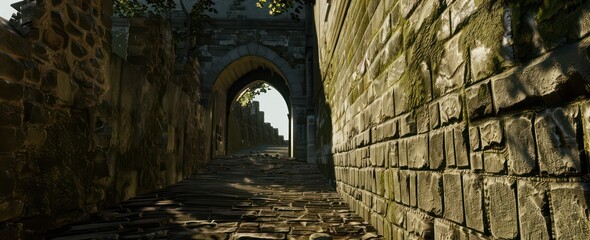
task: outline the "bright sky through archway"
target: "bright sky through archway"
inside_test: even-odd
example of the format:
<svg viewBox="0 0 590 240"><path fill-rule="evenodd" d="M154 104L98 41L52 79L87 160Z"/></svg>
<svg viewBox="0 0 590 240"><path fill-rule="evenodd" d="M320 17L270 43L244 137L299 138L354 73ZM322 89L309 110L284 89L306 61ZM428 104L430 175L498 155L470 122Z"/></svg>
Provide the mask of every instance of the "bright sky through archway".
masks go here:
<svg viewBox="0 0 590 240"><path fill-rule="evenodd" d="M254 101L258 101L260 106L260 110L264 112L265 121L271 124L274 128L278 128L279 134L283 136L285 140L289 139L288 132L289 134L288 117L288 110L287 105L284 99L280 93L274 88L270 85L270 90L265 93L255 96Z"/></svg>
<svg viewBox="0 0 590 240"><path fill-rule="evenodd" d="M5 18L3 19L9 20L13 13L16 13L16 10L9 5L16 2L19 0L0 0L0 17Z"/></svg>

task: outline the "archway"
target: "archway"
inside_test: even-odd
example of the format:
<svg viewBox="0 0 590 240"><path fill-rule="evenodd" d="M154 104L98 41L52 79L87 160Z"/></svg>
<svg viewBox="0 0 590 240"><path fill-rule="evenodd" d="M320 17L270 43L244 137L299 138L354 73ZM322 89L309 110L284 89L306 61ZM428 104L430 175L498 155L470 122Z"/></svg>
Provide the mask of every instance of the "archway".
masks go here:
<svg viewBox="0 0 590 240"><path fill-rule="evenodd" d="M250 43L236 48L228 53L221 61L217 62L212 70L205 75L205 79L215 79L212 85L209 106L211 110L211 153L213 157L227 154L227 146L228 130L227 125L230 107L231 103L244 87L256 81L265 81L272 85L280 92L288 106L289 112L289 148L290 156L294 157L294 149L297 141L305 140L304 136L295 137L298 128L294 128L294 112L298 112L294 103L294 96L302 95L301 84L297 84L303 76L300 71L294 69L281 57L270 49L254 43Z"/></svg>

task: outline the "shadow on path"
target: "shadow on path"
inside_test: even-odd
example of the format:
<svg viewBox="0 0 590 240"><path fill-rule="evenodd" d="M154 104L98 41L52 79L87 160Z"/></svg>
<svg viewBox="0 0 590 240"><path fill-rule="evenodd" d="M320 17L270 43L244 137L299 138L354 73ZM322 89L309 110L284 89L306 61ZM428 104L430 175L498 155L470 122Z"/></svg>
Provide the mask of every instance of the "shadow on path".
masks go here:
<svg viewBox="0 0 590 240"><path fill-rule="evenodd" d="M376 230L353 212L349 208L314 166L297 160L259 155L236 155L211 161L202 172L176 184L152 193L144 194L90 216L87 220L72 224L50 233L45 239L330 239L317 237L317 233L329 234L333 239L379 239Z"/></svg>

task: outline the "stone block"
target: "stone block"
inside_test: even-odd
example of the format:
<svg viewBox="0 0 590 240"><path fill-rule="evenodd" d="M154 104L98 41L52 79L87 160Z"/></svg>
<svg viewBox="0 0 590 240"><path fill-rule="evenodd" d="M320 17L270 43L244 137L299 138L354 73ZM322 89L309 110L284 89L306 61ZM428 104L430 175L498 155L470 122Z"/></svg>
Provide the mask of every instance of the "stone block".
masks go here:
<svg viewBox="0 0 590 240"><path fill-rule="evenodd" d="M404 207L401 205L394 203L389 203L388 206L387 215L386 219L388 220L395 225L404 228L406 227L406 215L408 210Z"/></svg>
<svg viewBox="0 0 590 240"><path fill-rule="evenodd" d="M492 50L478 41L476 41L476 46L470 49L470 62L471 70L470 68L471 77L474 82L484 79L494 74L495 68L494 61L498 61L495 59L493 59Z"/></svg>
<svg viewBox="0 0 590 240"><path fill-rule="evenodd" d="M435 219L434 232L435 234L434 239L438 240L447 239L469 239L467 235L468 234L464 229L449 222L441 219Z"/></svg>
<svg viewBox="0 0 590 240"><path fill-rule="evenodd" d="M22 125L23 121L23 110L22 106L16 106L9 104L0 102L0 126L11 127L17 127Z"/></svg>
<svg viewBox="0 0 590 240"><path fill-rule="evenodd" d="M481 149L480 132L478 127L476 126L470 126L469 129L469 141L472 153L474 151L482 150Z"/></svg>
<svg viewBox="0 0 590 240"><path fill-rule="evenodd" d="M443 131L430 131L429 134L429 163L430 169L440 169L444 166L445 162L444 133Z"/></svg>
<svg viewBox="0 0 590 240"><path fill-rule="evenodd" d="M455 156L455 162L457 167L469 167L469 163L468 146L467 148L468 140L468 133L465 124L459 124L454 127L453 132Z"/></svg>
<svg viewBox="0 0 590 240"><path fill-rule="evenodd" d="M463 197L465 216L465 220L467 227L474 229L481 232L485 232L484 221L484 213L483 188L482 179L480 175L474 174L463 174Z"/></svg>
<svg viewBox="0 0 590 240"><path fill-rule="evenodd" d="M429 130L429 121L428 108L425 106L423 106L416 109L416 114L417 130L418 134L422 134L428 132Z"/></svg>
<svg viewBox="0 0 590 240"><path fill-rule="evenodd" d="M439 216L443 215L443 179L440 173L434 172L421 171L417 173L418 195L418 207L423 210L434 215Z"/></svg>
<svg viewBox="0 0 590 240"><path fill-rule="evenodd" d="M455 167L456 165L455 156L454 131L452 128L448 128L444 130L444 146L446 167Z"/></svg>
<svg viewBox="0 0 590 240"><path fill-rule="evenodd" d="M441 15L439 19L440 25L440 27L437 32L437 38L439 41L443 41L447 39L451 36L451 26L450 17L451 17L449 8L446 8Z"/></svg>
<svg viewBox="0 0 590 240"><path fill-rule="evenodd" d="M399 173L400 191L401 203L408 206L410 205L410 176L409 171L405 170L400 170Z"/></svg>
<svg viewBox="0 0 590 240"><path fill-rule="evenodd" d="M472 171L476 172L480 172L484 170L483 153L481 152L473 152L470 157L471 167Z"/></svg>
<svg viewBox="0 0 590 240"><path fill-rule="evenodd" d="M407 231L418 236L419 237L415 239L430 239L434 238L434 218L417 211L407 211Z"/></svg>
<svg viewBox="0 0 590 240"><path fill-rule="evenodd" d="M452 123L461 121L462 117L462 105L460 97L458 93L453 93L455 94L450 94L444 97L440 102L440 115L441 125L444 126L448 125Z"/></svg>
<svg viewBox="0 0 590 240"><path fill-rule="evenodd" d="M518 225L517 206L515 190L515 181L511 179L498 177L490 177L485 179L485 188L488 220L490 225L491 234L496 238L505 239L515 239L518 235Z"/></svg>
<svg viewBox="0 0 590 240"><path fill-rule="evenodd" d="M500 120L493 119L482 123L479 127L479 131L481 139L480 144L481 142L481 148L485 150L493 148L500 149L503 142L504 137L503 128Z"/></svg>
<svg viewBox="0 0 590 240"><path fill-rule="evenodd" d="M536 161L535 140L533 136L533 113L525 113L525 114L514 116L506 119L505 121L506 129L505 127L506 137L506 146L508 150L508 170L510 174L519 175L524 175L532 173L537 167Z"/></svg>
<svg viewBox="0 0 590 240"><path fill-rule="evenodd" d="M505 173L507 157L505 152L497 152L487 151L483 153L483 158L484 168L485 172L492 173L496 174Z"/></svg>
<svg viewBox="0 0 590 240"><path fill-rule="evenodd" d="M550 204L552 216L552 228L556 239L590 239L590 221L588 217L590 193L590 188L587 183L578 183L564 182L562 183L550 183Z"/></svg>
<svg viewBox="0 0 590 240"><path fill-rule="evenodd" d="M578 139L577 132L580 114L576 104L567 108L560 108L548 109L538 115L534 123L537 148L539 160L539 167L542 174L556 175L571 174L578 174L582 172L582 165L580 157L580 152L578 146Z"/></svg>
<svg viewBox="0 0 590 240"><path fill-rule="evenodd" d="M71 81L70 76L64 73L60 72L58 74L57 82L57 86L55 89L55 94L58 99L60 104L63 105L70 105L72 104L74 100L75 92L77 89L77 85L73 84Z"/></svg>
<svg viewBox="0 0 590 240"><path fill-rule="evenodd" d="M390 169L390 173L391 179L390 183L393 183L390 187L392 190L393 195L393 199L398 203L402 203L402 187L404 187L400 178L400 171L397 169Z"/></svg>
<svg viewBox="0 0 590 240"><path fill-rule="evenodd" d="M9 55L5 53L0 51L0 66L2 66L0 69L0 79L3 79L7 81L13 82L17 82L22 80L24 75L24 68L23 64L14 58Z"/></svg>
<svg viewBox="0 0 590 240"><path fill-rule="evenodd" d="M451 23L451 27L452 33L456 33L459 29L464 23L466 19L467 19L476 11L478 6L477 1L473 0L457 0L450 4Z"/></svg>
<svg viewBox="0 0 590 240"><path fill-rule="evenodd" d="M520 237L522 239L550 239L550 232L547 225L550 222L549 217L545 213L545 209L547 209L546 183L529 181L531 180L522 179L517 181L518 206Z"/></svg>
<svg viewBox="0 0 590 240"><path fill-rule="evenodd" d="M440 121L440 109L439 104L438 102L434 102L429 105L429 122L430 126L432 129L436 129L440 127L441 126Z"/></svg>
<svg viewBox="0 0 590 240"><path fill-rule="evenodd" d="M16 218L20 216L23 211L24 207L24 205L22 201L18 200L8 200L10 201L6 201L0 202L0 222L2 222Z"/></svg>
<svg viewBox="0 0 590 240"><path fill-rule="evenodd" d="M4 80L0 79L0 98L4 100L11 101L18 101L22 99L24 95L24 90L23 86Z"/></svg>
<svg viewBox="0 0 590 240"><path fill-rule="evenodd" d="M417 191L418 186L417 185L417 172L413 171L409 171L408 175L409 179L409 196L410 206L415 207L417 207L418 200Z"/></svg>
<svg viewBox="0 0 590 240"><path fill-rule="evenodd" d="M23 131L19 128L7 127L0 127L0 153L11 153L17 151L21 149L24 143L25 139L25 135Z"/></svg>
<svg viewBox="0 0 590 240"><path fill-rule="evenodd" d="M386 91L381 102L381 107L383 118L384 119L389 119L395 116L395 112L393 99L394 99L393 95L394 95L393 91Z"/></svg>
<svg viewBox="0 0 590 240"><path fill-rule="evenodd" d="M590 61L587 57L586 49L590 43L587 41L582 41L578 43L565 46L556 51L552 51L530 62L530 64L525 66L519 67L496 76L491 79L494 102L495 112L501 112L522 107L528 107L542 103L549 106L560 105L576 98L576 97L588 94L587 82L590 75Z"/></svg>
<svg viewBox="0 0 590 240"><path fill-rule="evenodd" d="M583 128L583 132L584 148L587 156L590 156L590 101L586 101L581 104L582 122Z"/></svg>
<svg viewBox="0 0 590 240"><path fill-rule="evenodd" d="M389 155L389 159L388 157L390 163L389 166L392 167L398 167L399 163L399 157L398 142L396 141L391 141L387 143L389 147L389 151L386 151Z"/></svg>
<svg viewBox="0 0 590 240"><path fill-rule="evenodd" d="M493 112L492 98L489 80L469 87L465 90L467 110L467 114L471 120L476 119L483 117L491 115Z"/></svg>
<svg viewBox="0 0 590 240"><path fill-rule="evenodd" d="M444 173L443 176L444 202L444 218L455 222L461 224L464 222L463 199L461 173Z"/></svg>
<svg viewBox="0 0 590 240"><path fill-rule="evenodd" d="M400 3L401 3L400 8L401 13L404 18L408 18L416 6L420 1L416 0L401 0Z"/></svg>
<svg viewBox="0 0 590 240"><path fill-rule="evenodd" d="M428 152L429 145L428 142L428 138L427 134L422 134L415 137L408 138L407 146L408 152L408 167L414 169L422 169L427 168L429 163Z"/></svg>
<svg viewBox="0 0 590 240"><path fill-rule="evenodd" d="M414 113L415 112L411 112L400 116L399 121L400 133L400 137L403 137L411 135L415 135L417 132L417 128L416 119Z"/></svg>
<svg viewBox="0 0 590 240"><path fill-rule="evenodd" d="M376 189L375 193L380 196L384 197L385 195L385 189L386 185L385 178L385 169L381 168L377 168L376 170L375 168L375 180L376 184L375 189Z"/></svg>
<svg viewBox="0 0 590 240"><path fill-rule="evenodd" d="M408 155L409 157L407 146L407 140L403 139L398 141L399 160L399 167L401 168L408 167Z"/></svg>
<svg viewBox="0 0 590 240"><path fill-rule="evenodd" d="M453 37L444 44L444 50L443 55L438 66L438 73L435 74L433 88L434 86L434 96L438 97L442 96L463 85L464 81L464 74L465 62L463 58L463 54L459 45L460 44L461 32Z"/></svg>

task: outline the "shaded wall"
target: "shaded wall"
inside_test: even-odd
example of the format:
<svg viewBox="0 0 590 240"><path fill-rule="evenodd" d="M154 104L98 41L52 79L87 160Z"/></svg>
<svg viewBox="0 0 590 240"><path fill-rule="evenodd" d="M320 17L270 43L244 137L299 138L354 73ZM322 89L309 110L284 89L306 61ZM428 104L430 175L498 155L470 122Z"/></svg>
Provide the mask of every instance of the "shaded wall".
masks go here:
<svg viewBox="0 0 590 240"><path fill-rule="evenodd" d="M249 105L243 107L236 102L230 111L228 122L228 148L227 152L231 154L247 148L262 145L288 145L288 141L285 141L283 136L279 135L278 129L273 127L269 123L265 122L264 112L259 110L259 102L254 101Z"/></svg>
<svg viewBox="0 0 590 240"><path fill-rule="evenodd" d="M590 237L588 167L588 155L590 136L589 105L590 61L588 55L590 24L590 2L532 1L507 5L506 1L477 1L471 0L377 1L317 1L315 8L321 70L327 106L323 107L329 114L319 115L318 129L326 128L332 132L319 131L317 139L332 138L318 142L320 158L333 158L318 163L335 170L337 189L351 206L377 228L388 239L426 238L443 239L528 239L532 238L583 239Z"/></svg>
<svg viewBox="0 0 590 240"><path fill-rule="evenodd" d="M170 30L167 25L138 19L130 20L128 61L111 54L111 25L112 1L69 1L37 1L31 13L32 22L18 32L3 22L0 26L0 239L29 238L50 229L76 220L103 207L133 196L174 183L186 177L208 159L202 144L203 128L198 95L199 90L198 63L176 64Z"/></svg>

